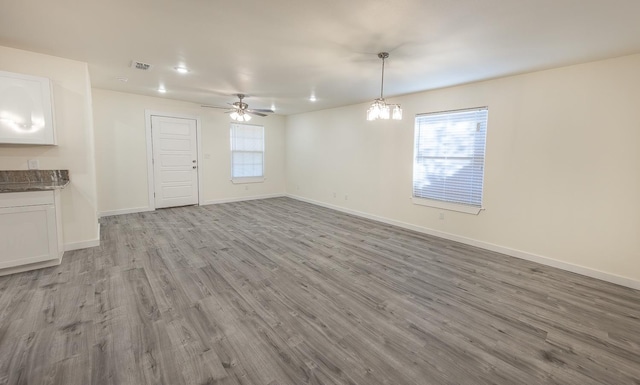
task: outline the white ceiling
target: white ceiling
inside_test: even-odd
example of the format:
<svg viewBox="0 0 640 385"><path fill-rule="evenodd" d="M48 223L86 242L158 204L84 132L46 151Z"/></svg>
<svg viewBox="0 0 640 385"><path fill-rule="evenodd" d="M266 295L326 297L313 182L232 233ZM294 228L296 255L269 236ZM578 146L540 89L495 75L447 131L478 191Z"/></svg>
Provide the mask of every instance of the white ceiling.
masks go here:
<svg viewBox="0 0 640 385"><path fill-rule="evenodd" d="M88 62L93 87L209 104L220 104L236 101L232 94L240 92L250 95L246 101L253 108L269 108L274 103L279 114L291 114L369 101L378 96L380 84L380 51L390 51L385 74L385 97L640 52L640 0L630 0L307 0L226 0L0 0L0 45L18 48ZM151 71L144 72L130 68L132 59L153 64ZM185 65L192 71L185 75L178 74L173 67ZM156 91L163 84L168 92L162 96ZM307 100L312 93L316 95L317 102ZM125 84L118 77L129 78Z"/></svg>

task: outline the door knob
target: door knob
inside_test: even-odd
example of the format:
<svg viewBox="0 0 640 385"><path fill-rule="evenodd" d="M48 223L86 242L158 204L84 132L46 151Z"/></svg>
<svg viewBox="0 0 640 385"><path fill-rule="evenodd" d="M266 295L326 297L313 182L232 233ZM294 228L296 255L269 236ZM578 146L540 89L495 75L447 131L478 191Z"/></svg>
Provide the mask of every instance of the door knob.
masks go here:
<svg viewBox="0 0 640 385"><path fill-rule="evenodd" d="M192 163L196 163L196 160L193 160Z"/></svg>
<svg viewBox="0 0 640 385"><path fill-rule="evenodd" d="M195 169L198 167L196 166L191 167L194 169Z"/></svg>

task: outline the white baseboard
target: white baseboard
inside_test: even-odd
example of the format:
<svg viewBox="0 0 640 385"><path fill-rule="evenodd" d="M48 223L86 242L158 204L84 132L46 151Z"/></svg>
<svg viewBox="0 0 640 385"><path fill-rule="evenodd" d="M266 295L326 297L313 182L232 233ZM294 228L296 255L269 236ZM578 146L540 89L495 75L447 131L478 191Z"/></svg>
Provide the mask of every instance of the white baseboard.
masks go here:
<svg viewBox="0 0 640 385"><path fill-rule="evenodd" d="M277 193L275 194L271 194L255 196L251 196L234 198L223 199L206 201L199 205L207 205L228 203L253 200L273 198L284 197L288 195L281 193Z"/></svg>
<svg viewBox="0 0 640 385"><path fill-rule="evenodd" d="M68 243L64 244L64 250L65 252L87 248L96 247L100 245L100 226L99 224L98 231L98 235L97 239L85 241L76 242Z"/></svg>
<svg viewBox="0 0 640 385"><path fill-rule="evenodd" d="M120 215L136 213L143 212L153 211L153 209L149 207L139 207L135 208L124 209L105 211L101 212L98 214L99 218L103 217Z"/></svg>
<svg viewBox="0 0 640 385"><path fill-rule="evenodd" d="M608 282L638 290L640 290L640 281L610 273L538 255L523 251L465 237L403 222L350 209L345 208L291 194L286 194L290 198L365 218L407 229L426 234L466 244L507 255L553 267Z"/></svg>
<svg viewBox="0 0 640 385"><path fill-rule="evenodd" d="M61 258L57 258L52 260L41 262L31 264L0 269L0 276L2 276L19 273L27 271L40 269L50 267L56 266L60 264L62 259Z"/></svg>

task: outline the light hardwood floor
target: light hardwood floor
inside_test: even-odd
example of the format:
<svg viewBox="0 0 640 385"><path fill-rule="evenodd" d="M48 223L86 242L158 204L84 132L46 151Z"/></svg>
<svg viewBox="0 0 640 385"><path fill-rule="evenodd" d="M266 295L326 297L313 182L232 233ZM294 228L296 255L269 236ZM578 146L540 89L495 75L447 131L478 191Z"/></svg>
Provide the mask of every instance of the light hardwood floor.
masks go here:
<svg viewBox="0 0 640 385"><path fill-rule="evenodd" d="M119 384L252 384L259 385L312 384L435 384L561 384L565 385L640 384L640 292L630 289L285 198L176 209L103 218L101 247L67 253L61 266L0 278L0 384Z"/></svg>

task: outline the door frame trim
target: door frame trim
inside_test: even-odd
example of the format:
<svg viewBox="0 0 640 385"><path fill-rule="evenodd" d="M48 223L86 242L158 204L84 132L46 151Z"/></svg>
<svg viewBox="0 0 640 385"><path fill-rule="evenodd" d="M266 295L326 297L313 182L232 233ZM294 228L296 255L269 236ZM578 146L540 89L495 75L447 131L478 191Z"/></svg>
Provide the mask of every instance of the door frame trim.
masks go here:
<svg viewBox="0 0 640 385"><path fill-rule="evenodd" d="M202 166L201 129L201 118L197 116L177 113L145 109L145 116L147 168L148 196L149 208L152 211L156 209L155 204L155 196L154 198L155 189L153 159L152 129L151 124L151 117L155 116L196 120L196 126L197 161L198 161L197 173L198 179L198 205L201 205L203 201L202 182Z"/></svg>

